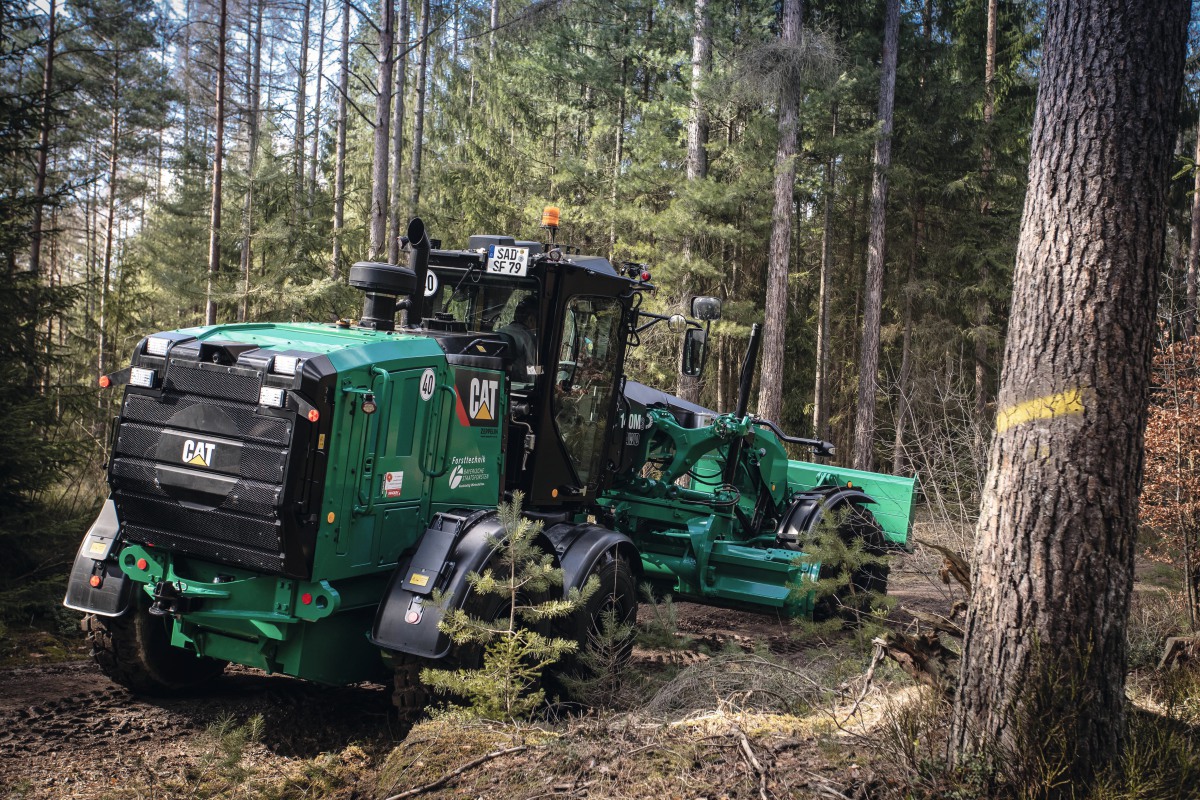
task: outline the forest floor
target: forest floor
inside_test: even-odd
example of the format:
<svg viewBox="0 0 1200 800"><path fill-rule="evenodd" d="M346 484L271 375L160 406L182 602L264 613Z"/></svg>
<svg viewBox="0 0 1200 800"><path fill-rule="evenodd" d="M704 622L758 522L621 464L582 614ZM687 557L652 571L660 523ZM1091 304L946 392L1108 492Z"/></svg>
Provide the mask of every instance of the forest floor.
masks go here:
<svg viewBox="0 0 1200 800"><path fill-rule="evenodd" d="M134 695L105 678L86 657L83 643L59 662L0 669L0 797L23 798L381 798L430 784L456 769L483 760L419 796L426 798L673 798L882 797L894 794L897 760L910 759L912 715L902 709L923 703L911 682L885 660L868 687L863 677L874 651L866 631L838 631L757 614L680 602L672 606L679 648L638 647L624 680L624 711L590 714L520 727L494 725L442 715L409 728L389 708L389 687L369 684L333 689L234 666L201 696L151 699ZM943 614L964 593L941 584L934 557L920 553L895 559L891 574L892 618L903 620L907 609ZM639 622L662 612L662 605L641 607Z"/></svg>

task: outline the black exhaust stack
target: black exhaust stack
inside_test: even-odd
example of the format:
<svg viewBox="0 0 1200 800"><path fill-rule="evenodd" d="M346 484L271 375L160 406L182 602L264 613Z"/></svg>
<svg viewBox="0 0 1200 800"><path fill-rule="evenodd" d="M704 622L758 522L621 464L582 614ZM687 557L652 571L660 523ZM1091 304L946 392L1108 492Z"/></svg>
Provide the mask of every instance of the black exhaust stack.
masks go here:
<svg viewBox="0 0 1200 800"><path fill-rule="evenodd" d="M740 420L746 416L748 408L761 335L761 326L755 322L752 327L750 338L740 376L737 405L733 415ZM744 441L741 437L730 443L723 479L726 484L734 483Z"/></svg>
<svg viewBox="0 0 1200 800"><path fill-rule="evenodd" d="M431 247L423 221L418 217L414 217L408 225L407 236L410 248L409 267L414 276L413 292L410 296L407 327L418 327L422 324L425 308L425 287L428 275L428 266Z"/></svg>

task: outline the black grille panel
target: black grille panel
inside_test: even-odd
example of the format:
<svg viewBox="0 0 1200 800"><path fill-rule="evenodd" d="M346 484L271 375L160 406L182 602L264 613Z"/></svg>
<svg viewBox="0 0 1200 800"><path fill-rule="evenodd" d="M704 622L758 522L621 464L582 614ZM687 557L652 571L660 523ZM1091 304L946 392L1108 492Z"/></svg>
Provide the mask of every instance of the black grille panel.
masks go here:
<svg viewBox="0 0 1200 800"><path fill-rule="evenodd" d="M184 361L172 360L169 365L164 382L164 390L185 394L218 398L256 405L262 381L260 375L231 373L220 369L201 369Z"/></svg>
<svg viewBox="0 0 1200 800"><path fill-rule="evenodd" d="M287 451L281 448L247 443L241 445L238 477L250 480L282 484L286 462ZM128 422L121 424L114 452L146 460L156 460L163 430L146 425ZM172 459L167 462L178 466L182 460L182 450L179 461Z"/></svg>
<svg viewBox="0 0 1200 800"><path fill-rule="evenodd" d="M194 556L218 563L229 564L269 573L282 572L284 559L279 552L269 552L225 542L180 536L175 533L126 523L123 529L130 540Z"/></svg>
<svg viewBox="0 0 1200 800"><path fill-rule="evenodd" d="M191 538L204 539L281 552L281 525L277 520L255 517L218 510L196 510L182 506L173 501L123 492L116 502L122 521L129 524L160 531L165 522L169 524L171 533Z"/></svg>
<svg viewBox="0 0 1200 800"><path fill-rule="evenodd" d="M264 417L243 406L215 401L202 401L171 395L165 396L161 403L154 397L138 394L131 394L126 397L123 414L126 420L142 422L161 427L167 426L172 418L180 412L201 404L219 406L235 424L240 435L244 438L285 446L290 442L291 426L285 419L274 417Z"/></svg>
<svg viewBox="0 0 1200 800"><path fill-rule="evenodd" d="M238 480L236 486L218 507L221 510L264 517L275 517L282 490L279 486L256 481ZM158 483L155 462L147 460L123 457L113 459L111 471L113 489L158 497L173 503Z"/></svg>

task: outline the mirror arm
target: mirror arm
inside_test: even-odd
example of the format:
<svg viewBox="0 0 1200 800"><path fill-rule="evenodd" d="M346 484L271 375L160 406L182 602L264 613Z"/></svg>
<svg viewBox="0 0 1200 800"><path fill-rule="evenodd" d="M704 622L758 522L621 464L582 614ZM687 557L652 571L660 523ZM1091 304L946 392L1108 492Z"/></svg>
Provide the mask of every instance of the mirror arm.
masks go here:
<svg viewBox="0 0 1200 800"><path fill-rule="evenodd" d="M834 453L834 446L832 442L811 438L790 436L786 434L772 421L756 417L751 421L755 424L761 424L771 429L780 440L790 443L812 447L815 455L823 457L832 457Z"/></svg>

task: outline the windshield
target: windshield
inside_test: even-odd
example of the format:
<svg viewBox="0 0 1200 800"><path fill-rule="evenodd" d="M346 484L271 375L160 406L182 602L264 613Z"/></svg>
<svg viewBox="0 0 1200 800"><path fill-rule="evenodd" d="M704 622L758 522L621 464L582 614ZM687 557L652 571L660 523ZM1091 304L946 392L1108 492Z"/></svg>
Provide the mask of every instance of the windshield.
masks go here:
<svg viewBox="0 0 1200 800"><path fill-rule="evenodd" d="M430 311L449 313L455 320L466 323L468 330L486 332L496 331L512 322L518 303L527 296L538 294L538 281L533 278L514 278L489 275L478 272L442 271L434 268L430 271L437 276L437 285L429 302Z"/></svg>

